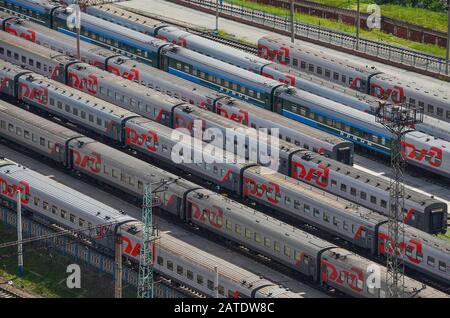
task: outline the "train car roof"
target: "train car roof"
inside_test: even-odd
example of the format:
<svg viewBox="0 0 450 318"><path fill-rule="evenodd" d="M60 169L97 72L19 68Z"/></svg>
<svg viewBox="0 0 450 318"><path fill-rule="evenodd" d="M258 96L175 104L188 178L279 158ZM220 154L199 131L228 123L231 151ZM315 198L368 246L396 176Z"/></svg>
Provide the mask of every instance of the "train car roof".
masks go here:
<svg viewBox="0 0 450 318"><path fill-rule="evenodd" d="M241 221L248 225L257 224L256 227L264 226L267 230L267 234L271 233L279 237L284 237L287 243L294 246L298 245L298 242L307 243L310 250L320 251L325 248L334 247L335 245L299 229L293 226L276 219L254 209L243 205L227 198L221 195L205 189L193 191L190 195L196 199L204 202L208 202L208 206L216 206L222 208L224 215L230 214L231 212L234 221L237 222Z"/></svg>
<svg viewBox="0 0 450 318"><path fill-rule="evenodd" d="M34 114L28 112L18 107L1 100L0 101L0 113L7 114L21 121L25 122L29 125L32 125L44 130L55 139L60 139L66 141L76 137L83 136L78 133L63 126L54 123L46 119L40 117Z"/></svg>
<svg viewBox="0 0 450 318"><path fill-rule="evenodd" d="M173 47L170 51L178 58L183 59L186 63L193 64L201 69L201 67L205 67L209 69L209 73L213 74L215 73L222 78L236 81L247 82L246 85L253 85L252 87L261 89L265 92L269 92L275 87L283 85L280 82L246 70L234 65L229 64L187 49L179 47Z"/></svg>
<svg viewBox="0 0 450 318"><path fill-rule="evenodd" d="M71 99L75 99L77 102L82 103L89 107L94 113L101 113L106 114L111 117L112 115L117 119L123 119L139 115L121 107L116 106L99 98L95 97L66 85L48 79L42 76L38 75L31 75L31 74L26 77L26 81L37 82L42 85L42 84L48 89L57 92L61 95Z"/></svg>
<svg viewBox="0 0 450 318"><path fill-rule="evenodd" d="M86 215L106 220L110 222L116 221L117 222L132 220L129 216L124 215L117 210L96 200L43 175L17 164L0 167L0 172L11 177L18 182L26 182L29 184L30 188L45 194L49 197L74 207L74 210L81 211Z"/></svg>
<svg viewBox="0 0 450 318"><path fill-rule="evenodd" d="M240 100L229 97L228 100L231 105L234 105L240 109L246 109L257 117L275 121L279 124L283 126L287 129L291 129L299 131L306 134L311 137L315 138L334 145L342 143L351 143L344 139L334 135L325 132L294 120L278 114L274 113L262 108L248 104Z"/></svg>
<svg viewBox="0 0 450 318"><path fill-rule="evenodd" d="M166 25L168 25L160 21L141 15L136 14L132 12L122 9L117 6L110 4L102 4L97 6L89 6L87 9L87 13L91 14L92 11L101 11L106 12L127 20L155 28Z"/></svg>
<svg viewBox="0 0 450 318"><path fill-rule="evenodd" d="M70 57L58 52L24 39L10 34L6 32L0 32L0 41L6 44L10 44L17 47L20 47L21 50L24 50L43 57L47 59L56 60L62 63L68 63L76 61L76 59Z"/></svg>
<svg viewBox="0 0 450 318"><path fill-rule="evenodd" d="M333 58L329 58L330 54L319 49L313 48L310 46L306 47L297 43L293 44L285 40L279 35L272 34L263 36L266 40L278 43L283 43L283 46L288 46L289 48L301 53L312 55L327 61L333 64L338 64L342 67L354 70L363 73L367 76L367 75L376 74L380 72L374 67L368 66L363 66L362 63L355 62L348 59L340 57L335 59Z"/></svg>
<svg viewBox="0 0 450 318"><path fill-rule="evenodd" d="M122 152L90 138L87 137L77 138L77 139L70 144L74 147L81 148L82 150L101 155L103 160L116 164L116 167L127 169L127 171L134 171L133 175L140 176L144 179L149 180L152 182L161 182L159 181L164 180L173 185L174 183L187 189L195 188L199 186L185 179L184 179L144 161Z"/></svg>
<svg viewBox="0 0 450 318"><path fill-rule="evenodd" d="M314 187L308 184L290 177L277 173L273 173L273 172L258 166L247 168L247 171L264 176L267 182L272 182L286 189L290 189L294 193L298 193L302 192L304 196L329 207L351 214L357 218L363 218L371 221L371 223L375 225L385 221L385 217L371 210L342 198Z"/></svg>
<svg viewBox="0 0 450 318"><path fill-rule="evenodd" d="M323 164L332 171L336 171L343 175L349 176L354 179L360 180L371 187L377 188L385 191L389 191L389 181L374 175L368 173L361 170L334 160L331 160L317 154L309 152L307 153L305 152L306 157L302 159L307 160L314 162L316 165ZM437 202L441 202L429 196L416 191L414 191L408 188L405 188L405 197L409 200L415 202L420 205L425 205Z"/></svg>

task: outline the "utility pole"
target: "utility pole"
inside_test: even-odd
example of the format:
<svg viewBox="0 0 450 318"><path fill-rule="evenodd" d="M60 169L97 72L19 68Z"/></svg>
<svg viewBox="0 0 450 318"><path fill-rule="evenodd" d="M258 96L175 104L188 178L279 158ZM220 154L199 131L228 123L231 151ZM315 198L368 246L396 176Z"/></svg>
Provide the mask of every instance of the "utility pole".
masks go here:
<svg viewBox="0 0 450 318"><path fill-rule="evenodd" d="M219 0L216 0L216 23L215 30L218 35L219 29Z"/></svg>
<svg viewBox="0 0 450 318"><path fill-rule="evenodd" d="M379 102L379 107L376 113L376 121L382 124L392 134L391 145L391 161L392 175L390 179L389 190L390 197L389 204L390 210L388 220L388 233L389 237L385 245L385 253L387 260L386 282L387 284L386 296L392 298L402 298L404 295L404 266L401 253L401 248L404 244L404 224L403 220L404 204L404 193L403 174L405 159L405 134L414 130L415 125L423 121L423 109L407 103L403 97L401 104L395 105L386 105L386 102Z"/></svg>
<svg viewBox="0 0 450 318"><path fill-rule="evenodd" d="M215 287L214 285L215 291L215 298L219 298L219 279L218 266L216 265L214 266L215 278L215 283L214 281Z"/></svg>
<svg viewBox="0 0 450 318"><path fill-rule="evenodd" d="M154 236L152 202L152 187L150 183L146 183L144 186L143 200L142 215L143 230L142 228L142 244L140 250L139 278L138 287L138 298L153 298L153 266L152 262L153 258L153 252L152 245L154 240Z"/></svg>
<svg viewBox="0 0 450 318"><path fill-rule="evenodd" d="M358 52L359 48L359 44L360 22L360 0L357 0L357 9L356 26L356 49Z"/></svg>
<svg viewBox="0 0 450 318"><path fill-rule="evenodd" d="M446 55L446 64L445 71L448 76L449 73L449 58L450 52L449 54L450 48L450 0L447 0L448 23L447 32L447 36Z"/></svg>
<svg viewBox="0 0 450 318"><path fill-rule="evenodd" d="M123 271L122 258L122 237L120 231L118 234L116 231L115 236L115 298L122 298L122 275Z"/></svg>
<svg viewBox="0 0 450 318"><path fill-rule="evenodd" d="M69 13L69 15L66 22L68 27L71 29L75 28L76 30L77 55L77 59L81 60L80 46L80 42L81 30L80 32L81 26L81 11L77 0L76 4L72 4L67 7L65 12Z"/></svg>
<svg viewBox="0 0 450 318"><path fill-rule="evenodd" d="M17 229L18 251L18 276L20 277L24 275L23 258L22 227L22 221L21 194L21 190L17 190Z"/></svg>
<svg viewBox="0 0 450 318"><path fill-rule="evenodd" d="M77 0L77 4L76 2L77 7L75 11L76 16L76 20L77 38L77 56L78 60L81 60L80 45L81 19L81 10L79 6L79 1Z"/></svg>
<svg viewBox="0 0 450 318"><path fill-rule="evenodd" d="M294 43L295 39L295 32L294 15L294 0L290 0L290 10L291 34L291 42Z"/></svg>

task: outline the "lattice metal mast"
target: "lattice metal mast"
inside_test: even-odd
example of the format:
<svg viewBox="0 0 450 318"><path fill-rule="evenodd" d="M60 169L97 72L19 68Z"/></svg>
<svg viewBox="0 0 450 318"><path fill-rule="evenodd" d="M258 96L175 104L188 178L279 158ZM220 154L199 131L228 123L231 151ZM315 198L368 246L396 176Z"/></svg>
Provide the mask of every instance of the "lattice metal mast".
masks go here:
<svg viewBox="0 0 450 318"><path fill-rule="evenodd" d="M406 103L404 99L400 105L387 105L381 101L376 116L376 121L380 123L388 130L392 133L391 146L391 162L392 174L389 187L390 194L390 198L389 202L390 210L388 222L388 232L389 238L386 243L386 253L387 263L386 280L387 288L386 293L387 297L399 298L404 296L404 268L401 253L401 246L404 246L404 224L403 220L404 206L404 193L403 174L405 159L405 134L413 130L416 124L423 121L423 109Z"/></svg>
<svg viewBox="0 0 450 318"><path fill-rule="evenodd" d="M140 249L139 279L138 286L138 298L153 298L153 266L152 261L153 257L152 244L154 239L154 235L152 203L152 188L151 184L145 184L144 186L143 201L142 214L143 232L142 245Z"/></svg>
<svg viewBox="0 0 450 318"><path fill-rule="evenodd" d="M156 237L155 232L155 227L153 223L153 207L154 207L160 204L160 199L152 197L154 193L166 191L163 189L159 189L167 185L169 181L165 180L161 180L161 182L151 184L147 182L144 186L143 197L142 216L143 230L142 245L140 249L139 277L138 286L138 298L153 298L153 251L152 246L154 243ZM155 189L152 188L156 185Z"/></svg>

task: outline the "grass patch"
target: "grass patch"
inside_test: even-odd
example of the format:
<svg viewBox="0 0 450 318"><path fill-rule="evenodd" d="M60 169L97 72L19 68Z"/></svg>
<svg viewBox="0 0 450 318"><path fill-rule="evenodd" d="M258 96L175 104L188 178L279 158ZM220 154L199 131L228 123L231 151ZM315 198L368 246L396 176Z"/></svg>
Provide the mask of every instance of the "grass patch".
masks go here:
<svg viewBox="0 0 450 318"><path fill-rule="evenodd" d="M404 6L393 4L380 4L381 12L382 16L406 22L427 28L437 30L443 32L447 32L447 12L438 12L427 9ZM311 1L322 4L356 11L357 7L357 0L311 0ZM360 0L361 8L361 12L367 12L367 6L374 1Z"/></svg>
<svg viewBox="0 0 450 318"><path fill-rule="evenodd" d="M405 47L430 54L443 57L445 56L445 48L442 48L435 45L421 43L401 38L388 34L387 34L375 29L373 30L360 30L361 37L391 44ZM296 12L294 17L296 21L320 26L329 29L354 35L356 32L355 26L343 24L331 19L325 19ZM282 8L257 3L247 0L225 0L226 2L270 13L283 17L289 17L289 10ZM342 0L332 0L335 1L344 1Z"/></svg>
<svg viewBox="0 0 450 318"><path fill-rule="evenodd" d="M2 249L0 259L0 277L13 281L15 286L21 287L25 290L38 295L49 298L78 298L82 297L95 298L99 298L114 297L114 281L110 275L101 272L88 265L64 255L55 249L38 249L36 245L30 245L28 244L24 246L24 261L25 273L23 277L17 277L17 248L10 248ZM69 289L66 285L66 279L69 274L66 273L67 264L79 263L81 270L81 289ZM11 227L0 223L0 242L8 242L16 240L16 231ZM136 289L128 286L123 289L123 297L136 297Z"/></svg>
<svg viewBox="0 0 450 318"><path fill-rule="evenodd" d="M448 229L448 231L444 234L439 234L438 236L439 238L450 242L450 229Z"/></svg>

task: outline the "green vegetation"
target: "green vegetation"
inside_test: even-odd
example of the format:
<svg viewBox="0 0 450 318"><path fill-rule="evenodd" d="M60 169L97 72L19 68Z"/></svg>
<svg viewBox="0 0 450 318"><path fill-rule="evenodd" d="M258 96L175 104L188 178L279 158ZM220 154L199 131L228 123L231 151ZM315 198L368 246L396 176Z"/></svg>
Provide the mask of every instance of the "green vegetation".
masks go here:
<svg viewBox="0 0 450 318"><path fill-rule="evenodd" d="M445 233L447 234L439 234L438 236L439 238L450 242L450 229L447 229L449 230Z"/></svg>
<svg viewBox="0 0 450 318"><path fill-rule="evenodd" d="M17 275L17 248L10 248L2 249L0 259L0 276L4 279L13 281L15 286L21 286L25 290L44 297L56 298L60 297L65 298L73 298L84 297L95 298L114 297L114 281L110 275L100 272L89 266L63 255L55 249L39 249L34 245L24 245L24 257L25 275L19 278ZM81 268L81 289L71 289L67 288L66 283L67 276L66 269L68 264L78 263ZM0 223L0 242L9 242L17 239L15 229ZM123 293L123 297L135 297L136 293L136 289L131 287L125 287Z"/></svg>
<svg viewBox="0 0 450 318"><path fill-rule="evenodd" d="M397 45L439 56L445 56L445 49L434 45L415 42L410 40L404 39L388 34L384 33L379 30L373 29L375 30L361 30L361 37L384 42L395 45ZM355 35L356 30L355 26L343 24L331 19L325 19L296 12L295 15L295 20L301 22L317 25L326 28ZM272 6L257 3L247 0L224 0L227 2L238 5L263 11L284 17L289 17L289 10ZM330 1L343 2L347 0L330 0ZM327 1L329 0L318 0L321 1Z"/></svg>
<svg viewBox="0 0 450 318"><path fill-rule="evenodd" d="M428 28L444 32L447 32L447 14L444 8L438 8L434 11L426 8L414 7L410 4L399 4L392 1L377 1L361 0L361 12L367 12L367 7L369 4L376 3L380 6L382 16L391 18ZM356 10L357 6L357 0L311 0L311 1L327 5L348 9Z"/></svg>

